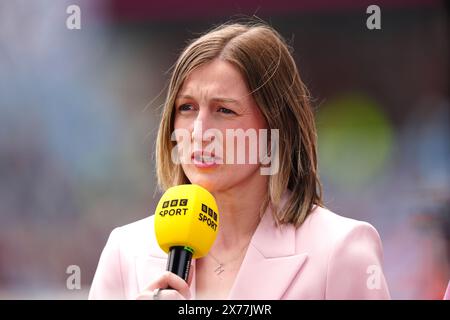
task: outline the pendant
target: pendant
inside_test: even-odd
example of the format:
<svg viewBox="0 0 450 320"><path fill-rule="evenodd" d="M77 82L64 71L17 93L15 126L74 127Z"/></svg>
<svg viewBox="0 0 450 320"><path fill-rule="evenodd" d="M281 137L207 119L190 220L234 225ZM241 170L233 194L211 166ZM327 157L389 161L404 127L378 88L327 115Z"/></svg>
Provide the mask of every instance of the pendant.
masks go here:
<svg viewBox="0 0 450 320"><path fill-rule="evenodd" d="M215 270L213 271L218 275L219 275L225 271L222 264L219 264Z"/></svg>

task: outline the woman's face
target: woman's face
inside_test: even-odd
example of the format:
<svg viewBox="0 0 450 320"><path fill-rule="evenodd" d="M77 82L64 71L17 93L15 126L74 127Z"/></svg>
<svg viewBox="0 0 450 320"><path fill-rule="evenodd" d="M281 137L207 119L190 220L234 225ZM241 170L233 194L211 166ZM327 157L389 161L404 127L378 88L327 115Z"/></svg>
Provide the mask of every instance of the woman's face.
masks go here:
<svg viewBox="0 0 450 320"><path fill-rule="evenodd" d="M267 123L249 91L243 76L231 63L216 59L195 69L186 79L176 98L174 126L176 132L180 131L185 133L184 138L180 140L180 135L176 134L178 143L177 151L180 157L183 170L191 183L200 185L206 188L211 192L227 191L238 186L250 186L252 181L257 182L261 179L257 144L259 140L260 129L267 129ZM179 143L186 138L189 142L187 150L185 142Z"/></svg>

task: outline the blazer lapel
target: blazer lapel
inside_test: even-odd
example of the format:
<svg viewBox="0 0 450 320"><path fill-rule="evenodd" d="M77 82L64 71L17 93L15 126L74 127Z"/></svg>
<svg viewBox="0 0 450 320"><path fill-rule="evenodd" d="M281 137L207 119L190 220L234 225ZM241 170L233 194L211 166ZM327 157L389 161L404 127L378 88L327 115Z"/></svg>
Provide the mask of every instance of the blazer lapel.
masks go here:
<svg viewBox="0 0 450 320"><path fill-rule="evenodd" d="M273 218L271 210L267 209L253 236L246 254L232 288L230 292L229 299L259 299L276 300L281 299L307 259L307 253L295 254L296 233L294 225L284 225L277 227Z"/></svg>
<svg viewBox="0 0 450 320"><path fill-rule="evenodd" d="M159 277L163 274L166 269L167 261L167 257L163 258L151 256L136 256L135 259L136 277L137 275L138 292L141 292L147 288L151 282L155 281Z"/></svg>
<svg viewBox="0 0 450 320"><path fill-rule="evenodd" d="M149 232L148 242L142 247L140 252L135 257L135 268L137 280L138 290L140 292L147 288L150 283L154 281L164 273L166 269L167 263L167 259L168 255L160 248L155 237L154 233Z"/></svg>

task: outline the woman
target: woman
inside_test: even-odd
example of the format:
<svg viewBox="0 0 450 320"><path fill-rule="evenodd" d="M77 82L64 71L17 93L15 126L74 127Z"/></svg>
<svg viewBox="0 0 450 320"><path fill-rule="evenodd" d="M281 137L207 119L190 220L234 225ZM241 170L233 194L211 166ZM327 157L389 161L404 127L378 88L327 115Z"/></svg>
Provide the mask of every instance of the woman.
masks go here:
<svg viewBox="0 0 450 320"><path fill-rule="evenodd" d="M197 184L209 190L215 196L220 215L220 226L217 238L208 255L193 262L188 283L172 273L165 272L167 255L158 247L153 230L153 216L113 230L102 253L90 292L91 299L327 299L384 299L390 297L381 266L382 250L379 234L370 224L339 216L322 207L321 188L317 170L316 135L313 113L306 88L301 80L295 63L286 44L277 32L267 25L257 24L225 24L211 31L189 44L176 63L170 83L157 139L157 177L162 189L181 184ZM234 163L230 154L242 152L235 142L243 137L233 136L231 141L224 138L230 132L256 132L259 138L265 130L269 130L267 145L273 146L264 158L258 154L258 161L248 161L254 152L246 143L244 150L247 161ZM177 131L188 131L191 139L188 151L183 148ZM223 149L223 153L207 151L212 142ZM258 152L268 146L263 143L258 146Z"/></svg>

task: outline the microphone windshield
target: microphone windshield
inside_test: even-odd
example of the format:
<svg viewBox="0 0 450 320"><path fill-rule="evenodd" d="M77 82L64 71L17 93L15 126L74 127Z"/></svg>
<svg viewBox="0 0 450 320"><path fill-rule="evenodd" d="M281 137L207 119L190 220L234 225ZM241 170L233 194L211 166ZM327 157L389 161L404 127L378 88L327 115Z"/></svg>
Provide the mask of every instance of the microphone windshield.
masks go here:
<svg viewBox="0 0 450 320"><path fill-rule="evenodd" d="M155 215L155 228L156 238L161 249L168 253L172 247L177 247L182 246L186 250L192 252L192 258L200 258L206 255L215 241L219 226L219 216L216 202L212 194L204 188L198 185L190 184L185 184L172 187L168 189L161 198L156 208Z"/></svg>

